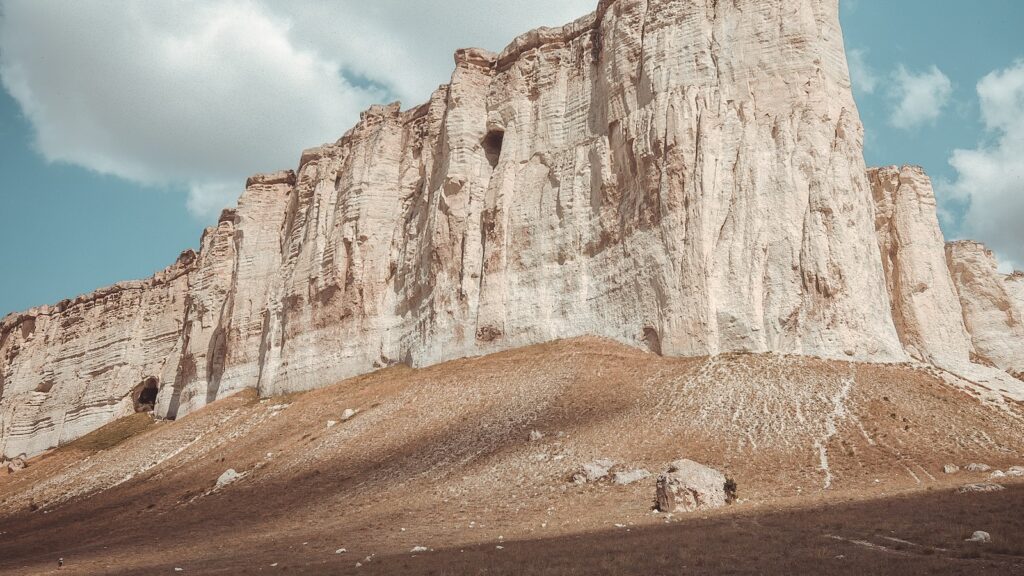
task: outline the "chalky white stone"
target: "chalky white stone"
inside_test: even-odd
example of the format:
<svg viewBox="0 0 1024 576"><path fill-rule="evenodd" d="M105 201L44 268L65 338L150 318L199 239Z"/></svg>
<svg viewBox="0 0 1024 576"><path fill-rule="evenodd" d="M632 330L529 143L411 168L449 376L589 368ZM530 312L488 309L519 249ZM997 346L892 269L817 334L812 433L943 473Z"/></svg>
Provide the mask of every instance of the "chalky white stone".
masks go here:
<svg viewBox="0 0 1024 576"><path fill-rule="evenodd" d="M199 253L186 252L173 266L144 281L123 283L76 299L11 315L0 322L0 455L33 454L64 444L133 411L132 392L150 378L159 381L156 415L177 418L244 388L267 395L313 389L399 362L419 366L573 336L598 335L672 356L744 352L776 352L873 361L904 361L910 356L937 363L965 359L964 327L977 354L1008 370L1024 367L993 308L957 270L977 264L952 253L955 283L966 321L943 323L957 314L933 247L942 237L913 211L930 201L912 181L907 193L893 190L889 228L928 235L925 247L903 236L876 237L876 204L862 155L863 130L853 101L836 0L602 0L595 13L563 27L537 30L516 38L500 55L476 49L459 50L452 79L419 107L373 106L340 141L303 152L297 170L252 177L236 207L204 234ZM1024 301L1024 282L996 277L1008 298ZM890 246L904 263L883 268L879 244ZM918 279L934 289L934 298L913 295Z"/></svg>

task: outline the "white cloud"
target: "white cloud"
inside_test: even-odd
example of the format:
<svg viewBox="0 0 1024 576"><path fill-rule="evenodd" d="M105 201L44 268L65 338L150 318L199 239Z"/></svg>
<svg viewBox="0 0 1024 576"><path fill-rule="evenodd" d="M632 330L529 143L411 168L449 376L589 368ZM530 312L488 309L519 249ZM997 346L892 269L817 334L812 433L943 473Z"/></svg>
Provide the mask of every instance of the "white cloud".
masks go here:
<svg viewBox="0 0 1024 576"><path fill-rule="evenodd" d="M205 181L188 184L188 196L186 205L190 213L199 216L215 215L221 212L226 207L233 206L239 195L240 186L234 181Z"/></svg>
<svg viewBox="0 0 1024 576"><path fill-rule="evenodd" d="M983 121L992 138L990 142L971 150L955 150L949 162L958 171L958 180L943 188L955 199L969 204L960 224L960 234L985 242L996 251L1005 267L1021 267L1024 263L1024 59L1006 69L995 71L981 80L977 87Z"/></svg>
<svg viewBox="0 0 1024 576"><path fill-rule="evenodd" d="M574 0L550 4L544 0L501 1L453 0L441 3L382 0L373 3L261 0L179 0L172 2L140 2L37 0L0 0L0 79L35 128L37 150L50 161L64 162L154 186L180 185L190 190L188 204L195 214L207 217L233 201L248 174L294 166L302 149L339 138L370 103L401 98L410 106L426 99L433 88L449 80L454 49L472 44L499 50L518 33L542 24L558 25L593 10L594 0Z"/></svg>
<svg viewBox="0 0 1024 576"><path fill-rule="evenodd" d="M865 49L850 49L848 59L852 83L857 91L866 94L873 94L875 90L879 80L874 70L867 62L866 58L868 51Z"/></svg>
<svg viewBox="0 0 1024 576"><path fill-rule="evenodd" d="M407 0L345 1L330 3L310 1L266 0L271 7L293 23L293 39L298 44L336 57L347 71L386 85L395 95L408 103L424 101L437 86L448 81L453 67L453 55L456 48L479 47L496 51L503 49L514 37L536 27L563 25L596 9L597 0L515 0L446 0L442 2L411 2Z"/></svg>
<svg viewBox="0 0 1024 576"><path fill-rule="evenodd" d="M926 124L934 123L948 103L953 91L952 81L939 69L933 65L927 72L915 73L908 70L901 64L893 74L891 96L895 101L895 106L890 117L890 122L895 128L910 129Z"/></svg>

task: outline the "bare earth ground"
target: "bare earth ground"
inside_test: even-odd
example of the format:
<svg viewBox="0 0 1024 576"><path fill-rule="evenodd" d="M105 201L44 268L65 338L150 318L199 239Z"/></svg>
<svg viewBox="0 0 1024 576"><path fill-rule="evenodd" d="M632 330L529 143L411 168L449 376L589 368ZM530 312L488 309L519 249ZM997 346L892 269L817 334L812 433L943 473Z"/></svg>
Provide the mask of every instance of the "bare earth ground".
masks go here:
<svg viewBox="0 0 1024 576"><path fill-rule="evenodd" d="M21 473L0 477L0 574L58 574L57 558L66 559L62 574L793 574L1024 574L1024 479L1001 478L1002 492L960 494L961 485L989 481L987 473L942 474L943 464L981 462L1003 470L1024 463L1024 411L1020 405L989 402L921 367L854 364L775 355L728 356L711 359L663 359L593 338L538 346L419 370L394 368L302 395L264 400L243 393L177 422L152 422L145 414L127 419L35 460ZM654 478L625 487L604 483L575 486L568 478L583 463L611 457L623 471L641 467L657 473L682 456L716 467L737 480L741 502L720 512L670 516L652 513ZM238 482L215 490L217 480L229 467L245 475ZM963 542L975 529L992 533L990 545ZM346 408L360 410L354 418L341 421Z"/></svg>

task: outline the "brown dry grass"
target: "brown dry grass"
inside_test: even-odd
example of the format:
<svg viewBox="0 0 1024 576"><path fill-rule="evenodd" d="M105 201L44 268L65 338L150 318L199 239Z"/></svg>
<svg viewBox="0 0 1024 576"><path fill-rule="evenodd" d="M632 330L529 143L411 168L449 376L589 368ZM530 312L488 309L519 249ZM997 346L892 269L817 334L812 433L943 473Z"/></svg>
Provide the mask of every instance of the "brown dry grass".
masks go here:
<svg viewBox="0 0 1024 576"><path fill-rule="evenodd" d="M62 448L62 450L78 451L85 453L95 453L110 449L150 428L155 422L152 416L146 413L137 413L114 422L75 441Z"/></svg>
<svg viewBox="0 0 1024 576"><path fill-rule="evenodd" d="M585 339L533 347L419 370L393 369L347 381L327 389L267 401L240 394L172 424L103 431L98 437L119 440L94 453L68 447L39 460L23 473L0 479L0 573L49 573L57 557L66 557L68 574L150 574L185 568L188 573L240 574L283 569L295 574L347 573L363 560L359 573L490 574L648 574L689 572L720 573L804 572L818 566L830 572L948 572L1018 569L1020 549L1007 535L1019 532L1020 489L989 495L956 495L951 489L985 475L942 476L942 464L982 461L1000 468L1024 462L1024 430L1018 406L985 404L921 369L774 356L739 356L710 359L663 359L599 340ZM654 480L631 486L572 486L565 480L578 465L603 457L656 472L673 460L686 456L720 468L738 481L742 502L730 510L669 523L650 512ZM959 542L975 528L1003 535L981 552ZM214 481L229 467L246 474L240 482L214 493ZM413 557L407 552L417 544L445 551ZM351 421L339 422L345 408L361 410ZM882 541L877 529L909 543ZM545 434L541 441L528 441L533 429Z"/></svg>

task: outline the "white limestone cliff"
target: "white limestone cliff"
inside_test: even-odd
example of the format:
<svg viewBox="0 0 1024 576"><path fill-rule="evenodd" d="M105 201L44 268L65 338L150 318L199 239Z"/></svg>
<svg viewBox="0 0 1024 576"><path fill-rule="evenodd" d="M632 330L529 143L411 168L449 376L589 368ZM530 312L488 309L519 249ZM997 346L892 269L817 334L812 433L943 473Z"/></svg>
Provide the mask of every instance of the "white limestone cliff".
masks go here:
<svg viewBox="0 0 1024 576"><path fill-rule="evenodd" d="M904 345L913 359L942 366L955 366L969 364L974 351L971 337L964 324L962 307L946 261L945 241L939 226L935 196L930 180L920 167L906 166L873 169L869 172L876 208L876 230L897 330Z"/></svg>
<svg viewBox="0 0 1024 576"><path fill-rule="evenodd" d="M959 271L956 282L947 261L946 243L939 226L935 196L930 179L919 166L873 168L869 173L876 207L876 232L897 332L908 353L914 360L934 365L957 377L1009 398L1024 400L1024 383L1002 370L1009 367L979 357L975 347L976 337L984 339L986 326L970 319L965 323L966 304L961 303L961 291L974 289L963 282L973 274ZM998 341L1014 338L1012 329L1001 325L988 327ZM995 271L993 263L986 275Z"/></svg>
<svg viewBox="0 0 1024 576"><path fill-rule="evenodd" d="M183 254L174 265L146 281L121 283L89 295L9 316L0 323L0 456L31 455L77 438L115 419L133 413L132 392L149 378L172 382L181 350L181 339L188 274L197 256L190 251Z"/></svg>
<svg viewBox="0 0 1024 576"><path fill-rule="evenodd" d="M998 265L993 253L980 243L971 241L958 241L947 245L947 259L962 304L965 323L972 336L973 342L979 362L995 366L1019 378L1024 377L1024 310L1020 296L1021 274L1006 275L999 272Z"/></svg>
<svg viewBox="0 0 1024 576"><path fill-rule="evenodd" d="M156 414L175 418L242 388L256 388L264 395L309 389L399 362L418 366L560 338L594 334L675 357L730 352L776 352L879 361L907 360L901 334L915 357L963 356L962 342L942 342L912 294L890 306L894 279L924 277L935 283L943 315L952 314L932 243L920 251L909 238L893 243L897 251L927 259L884 269L876 238L875 202L862 156L863 131L852 96L836 0L601 0L596 13L563 27L529 32L498 54L472 49L457 52L455 74L424 105L403 111L397 104L372 107L339 142L303 152L297 171L251 178L238 206L203 236L201 249L150 281L6 318L0 330L0 450L3 454L32 453L63 443L133 409L133 395L145 382L159 383ZM890 217L915 228L913 197L899 195Z"/></svg>

